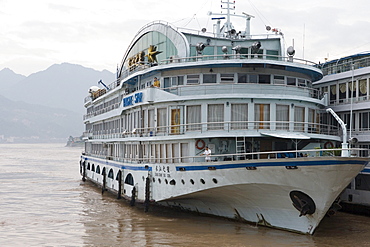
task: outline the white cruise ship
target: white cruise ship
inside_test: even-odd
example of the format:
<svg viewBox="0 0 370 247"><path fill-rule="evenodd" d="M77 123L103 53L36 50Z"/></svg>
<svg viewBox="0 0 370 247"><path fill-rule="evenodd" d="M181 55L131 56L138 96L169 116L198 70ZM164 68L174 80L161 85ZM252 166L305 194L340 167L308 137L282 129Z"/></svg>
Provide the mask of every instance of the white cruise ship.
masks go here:
<svg viewBox="0 0 370 247"><path fill-rule="evenodd" d="M342 125L322 123L322 112L327 104L327 95L313 88L312 83L322 78L322 72L314 63L295 58L293 47L284 48L283 34L276 28L266 27L263 35L251 35L249 26L253 16L246 14L236 15L230 13L234 3L227 0L224 5L225 14L209 13L215 23L213 32L180 29L162 21L150 23L140 29L134 37L125 54L117 74L117 80L110 84L100 81L100 87L92 86L84 104L87 110L84 121L87 130L84 134L85 148L80 161L80 170L83 180L87 179L101 186L103 191L108 190L135 203L144 203L146 211L151 203L249 222L270 227L308 234L312 234L341 192L364 167L369 159L351 155L355 153L361 154L358 150L349 150L346 138L339 137L345 130L345 126L335 113L330 111ZM246 27L240 31L236 30L231 23L230 17L245 19ZM341 149L329 149L325 143L343 142Z"/></svg>
<svg viewBox="0 0 370 247"><path fill-rule="evenodd" d="M347 125L347 135L351 141L351 146L359 148L370 149L370 93L369 89L370 75L370 52L362 52L364 53L354 54L337 59L325 62L321 66L324 76L322 79L314 83L314 87L318 89L322 93L327 93L329 105ZM341 205L345 211L370 215L370 166L366 166L346 188L340 197L340 201ZM370 153L366 150L361 150L361 156L365 157L369 157ZM327 117L326 122L333 122L333 119ZM333 145L339 145L334 142Z"/></svg>

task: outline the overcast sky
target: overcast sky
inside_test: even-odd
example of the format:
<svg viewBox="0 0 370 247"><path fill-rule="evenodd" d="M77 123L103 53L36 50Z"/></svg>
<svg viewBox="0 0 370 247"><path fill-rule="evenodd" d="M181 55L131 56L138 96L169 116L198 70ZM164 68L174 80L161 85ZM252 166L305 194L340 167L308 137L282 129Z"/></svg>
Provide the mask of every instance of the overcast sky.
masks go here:
<svg viewBox="0 0 370 247"><path fill-rule="evenodd" d="M170 0L138 0L132 1L122 0L0 0L0 69L9 68L16 72L27 76L32 73L44 70L53 64L66 62L78 64L98 70L106 69L114 73L133 37L140 28L151 21L158 20L168 21L176 26L200 30L204 27L210 31L214 22L207 15L207 11L220 12L221 0L188 0L184 1ZM366 0L313 0L307 1L285 0L236 0L236 14L247 13L255 16L251 23L252 34L266 34L265 26L269 25L274 28L278 28L284 33L287 46L294 44L296 51L296 57L302 58L315 62L324 62L325 58L334 59L357 53L370 51L370 34L369 29L370 23L369 10L370 2ZM244 29L244 20L231 20L238 31Z"/></svg>

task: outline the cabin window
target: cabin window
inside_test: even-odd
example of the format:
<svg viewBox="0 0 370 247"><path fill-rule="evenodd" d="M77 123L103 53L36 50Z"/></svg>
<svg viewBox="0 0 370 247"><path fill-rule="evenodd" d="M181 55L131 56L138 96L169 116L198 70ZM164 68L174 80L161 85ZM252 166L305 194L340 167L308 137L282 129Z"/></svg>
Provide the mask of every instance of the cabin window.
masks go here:
<svg viewBox="0 0 370 247"><path fill-rule="evenodd" d="M308 126L310 134L311 133L317 133L318 130L316 124L319 120L319 118L318 114L317 114L315 109L309 109L308 112L308 118L309 126Z"/></svg>
<svg viewBox="0 0 370 247"><path fill-rule="evenodd" d="M276 129L279 130L285 130L289 129L289 105L276 105Z"/></svg>
<svg viewBox="0 0 370 247"><path fill-rule="evenodd" d="M113 179L114 177L113 169L110 169L108 173L108 178L109 178Z"/></svg>
<svg viewBox="0 0 370 247"><path fill-rule="evenodd" d="M155 126L155 114L154 109L149 109L148 112L148 125L149 131L152 131Z"/></svg>
<svg viewBox="0 0 370 247"><path fill-rule="evenodd" d="M331 85L330 88L330 104L334 104L336 100L337 89L336 85Z"/></svg>
<svg viewBox="0 0 370 247"><path fill-rule="evenodd" d="M305 109L304 107L300 107L296 106L294 109L294 131L304 131L304 121Z"/></svg>
<svg viewBox="0 0 370 247"><path fill-rule="evenodd" d="M177 80L178 85L184 85L184 76L179 76L178 75Z"/></svg>
<svg viewBox="0 0 370 247"><path fill-rule="evenodd" d="M157 109L157 131L160 132L166 132L167 120L167 109L165 108L161 108Z"/></svg>
<svg viewBox="0 0 370 247"><path fill-rule="evenodd" d="M296 86L296 78L291 77L287 77L287 85L294 86Z"/></svg>
<svg viewBox="0 0 370 247"><path fill-rule="evenodd" d="M92 166L91 171L95 172L95 167L93 163Z"/></svg>
<svg viewBox="0 0 370 247"><path fill-rule="evenodd" d="M248 104L231 104L231 122L232 120L231 127L233 129L247 129L248 113Z"/></svg>
<svg viewBox="0 0 370 247"><path fill-rule="evenodd" d="M306 87L307 86L306 81L307 80L302 79L298 79L298 86L301 87Z"/></svg>
<svg viewBox="0 0 370 247"><path fill-rule="evenodd" d="M187 84L199 84L199 74L197 75L187 75Z"/></svg>
<svg viewBox="0 0 370 247"><path fill-rule="evenodd" d="M166 163L173 163L173 160L170 158L174 157L172 155L172 144L165 144L166 150L166 158L167 158L165 162Z"/></svg>
<svg viewBox="0 0 370 247"><path fill-rule="evenodd" d="M349 98L353 97L351 98L356 98L356 93L357 89L356 84L356 80L355 82L354 80L353 85L352 87L352 82L349 82L348 85L348 96Z"/></svg>
<svg viewBox="0 0 370 247"><path fill-rule="evenodd" d="M87 170L90 170L90 163L88 163L87 168Z"/></svg>
<svg viewBox="0 0 370 247"><path fill-rule="evenodd" d="M259 75L259 83L262 84L270 84L271 82L271 76L269 75Z"/></svg>
<svg viewBox="0 0 370 247"><path fill-rule="evenodd" d="M347 98L346 95L346 91L347 87L346 83L343 83L339 84L339 98L340 102L342 102Z"/></svg>
<svg viewBox="0 0 370 247"><path fill-rule="evenodd" d="M359 131L368 131L370 128L370 116L369 112L360 112L359 115L359 129L360 127Z"/></svg>
<svg viewBox="0 0 370 247"><path fill-rule="evenodd" d="M248 81L248 74L238 74L238 83L247 83Z"/></svg>
<svg viewBox="0 0 370 247"><path fill-rule="evenodd" d="M100 174L100 166L98 164L96 168L96 173L99 174Z"/></svg>
<svg viewBox="0 0 370 247"><path fill-rule="evenodd" d="M285 84L284 76L276 75L275 74L273 79L275 80L273 82L274 84L283 85Z"/></svg>
<svg viewBox="0 0 370 247"><path fill-rule="evenodd" d="M268 104L255 104L254 111L255 109L255 115L254 113L255 121L255 125L256 129L269 129L270 127L270 105Z"/></svg>
<svg viewBox="0 0 370 247"><path fill-rule="evenodd" d="M195 105L197 106L187 106L186 109L186 118L187 130L189 131L200 130L201 126L200 124L201 122L201 106L199 105Z"/></svg>
<svg viewBox="0 0 370 247"><path fill-rule="evenodd" d="M207 118L208 126L208 130L216 130L223 129L224 123L224 104L209 104L208 107L208 112Z"/></svg>
<svg viewBox="0 0 370 247"><path fill-rule="evenodd" d="M252 75L249 75L249 83L258 83L258 75L254 74L250 74Z"/></svg>
<svg viewBox="0 0 370 247"><path fill-rule="evenodd" d="M216 83L217 81L217 74L203 74L203 83Z"/></svg>
<svg viewBox="0 0 370 247"><path fill-rule="evenodd" d="M170 85L171 87L176 86L178 85L177 81L177 77L171 77L170 80L171 78L170 83Z"/></svg>
<svg viewBox="0 0 370 247"><path fill-rule="evenodd" d="M181 153L181 157L187 157L189 156L189 149L188 145L189 147L188 143L183 143L179 144L181 145L181 150L180 148ZM181 161L182 162L189 162L189 158L182 158Z"/></svg>
<svg viewBox="0 0 370 247"><path fill-rule="evenodd" d="M367 95L367 79L361 79L363 80L359 80L358 85L359 83L359 96L363 98L364 99L366 99L365 95L366 97Z"/></svg>
<svg viewBox="0 0 370 247"><path fill-rule="evenodd" d="M355 179L355 189L358 190L363 190L370 191L370 175L366 174L359 174Z"/></svg>
<svg viewBox="0 0 370 247"><path fill-rule="evenodd" d="M164 88L167 88L171 86L170 83L170 79L171 78L167 77L163 79L164 84Z"/></svg>
<svg viewBox="0 0 370 247"><path fill-rule="evenodd" d="M134 179L131 173L130 173L126 176L125 181L124 183L130 185L134 186Z"/></svg>
<svg viewBox="0 0 370 247"><path fill-rule="evenodd" d="M179 163L180 161L179 157L180 157L179 143L174 143L172 146L172 153L174 158L173 161L175 163Z"/></svg>
<svg viewBox="0 0 370 247"><path fill-rule="evenodd" d="M159 147L159 151L160 151L159 155L160 159L160 163L167 163L166 156L165 144L160 144Z"/></svg>
<svg viewBox="0 0 370 247"><path fill-rule="evenodd" d="M234 83L234 74L220 74L220 82L223 83Z"/></svg>

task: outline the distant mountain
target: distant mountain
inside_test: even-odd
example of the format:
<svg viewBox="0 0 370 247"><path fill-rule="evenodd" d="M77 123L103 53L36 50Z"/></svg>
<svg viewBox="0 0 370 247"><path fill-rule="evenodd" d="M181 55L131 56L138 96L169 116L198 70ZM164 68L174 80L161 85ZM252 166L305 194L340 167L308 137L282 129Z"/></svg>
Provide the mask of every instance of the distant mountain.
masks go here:
<svg viewBox="0 0 370 247"><path fill-rule="evenodd" d="M0 91L0 95L6 96L8 98L15 101L20 100L31 104L35 104L65 109L82 114L85 112L83 105L83 100L88 94L88 89L93 85L97 86L97 81L102 80L107 84L109 84L115 80L115 74L106 70L102 71L98 71L78 65L66 63L52 65L52 66L43 71L38 72L24 78L11 86ZM1 81L2 71L0 71L0 84L5 83ZM13 77L15 81L19 79L19 77Z"/></svg>
<svg viewBox="0 0 370 247"><path fill-rule="evenodd" d="M82 119L81 115L64 109L60 109L43 106L12 101L0 95L0 142L12 139L16 142L33 142L66 141L70 135L77 136L81 135L83 131Z"/></svg>
<svg viewBox="0 0 370 247"><path fill-rule="evenodd" d="M0 85L1 91L9 89L17 83L21 81L26 78L26 76L18 74L17 74L8 68L5 68L0 71Z"/></svg>
<svg viewBox="0 0 370 247"><path fill-rule="evenodd" d="M88 94L89 88L94 85L97 86L97 82L102 79L107 85L115 80L115 74L106 70L100 71L73 64L64 63L50 66L48 69L32 74L28 77L17 74L6 68L0 71L0 142L5 140L12 139L16 142L42 142L56 140L67 140L69 136L80 136L83 131L83 115L85 112L83 105L84 99Z"/></svg>

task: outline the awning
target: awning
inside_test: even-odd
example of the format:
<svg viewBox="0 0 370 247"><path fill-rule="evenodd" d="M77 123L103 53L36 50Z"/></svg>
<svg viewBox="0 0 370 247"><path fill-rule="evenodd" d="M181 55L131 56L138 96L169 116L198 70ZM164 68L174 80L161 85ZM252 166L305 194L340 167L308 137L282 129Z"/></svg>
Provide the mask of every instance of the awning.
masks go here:
<svg viewBox="0 0 370 247"><path fill-rule="evenodd" d="M265 133L259 132L263 135L274 137L280 138L291 139L310 139L310 137L300 133L290 132L263 132Z"/></svg>

